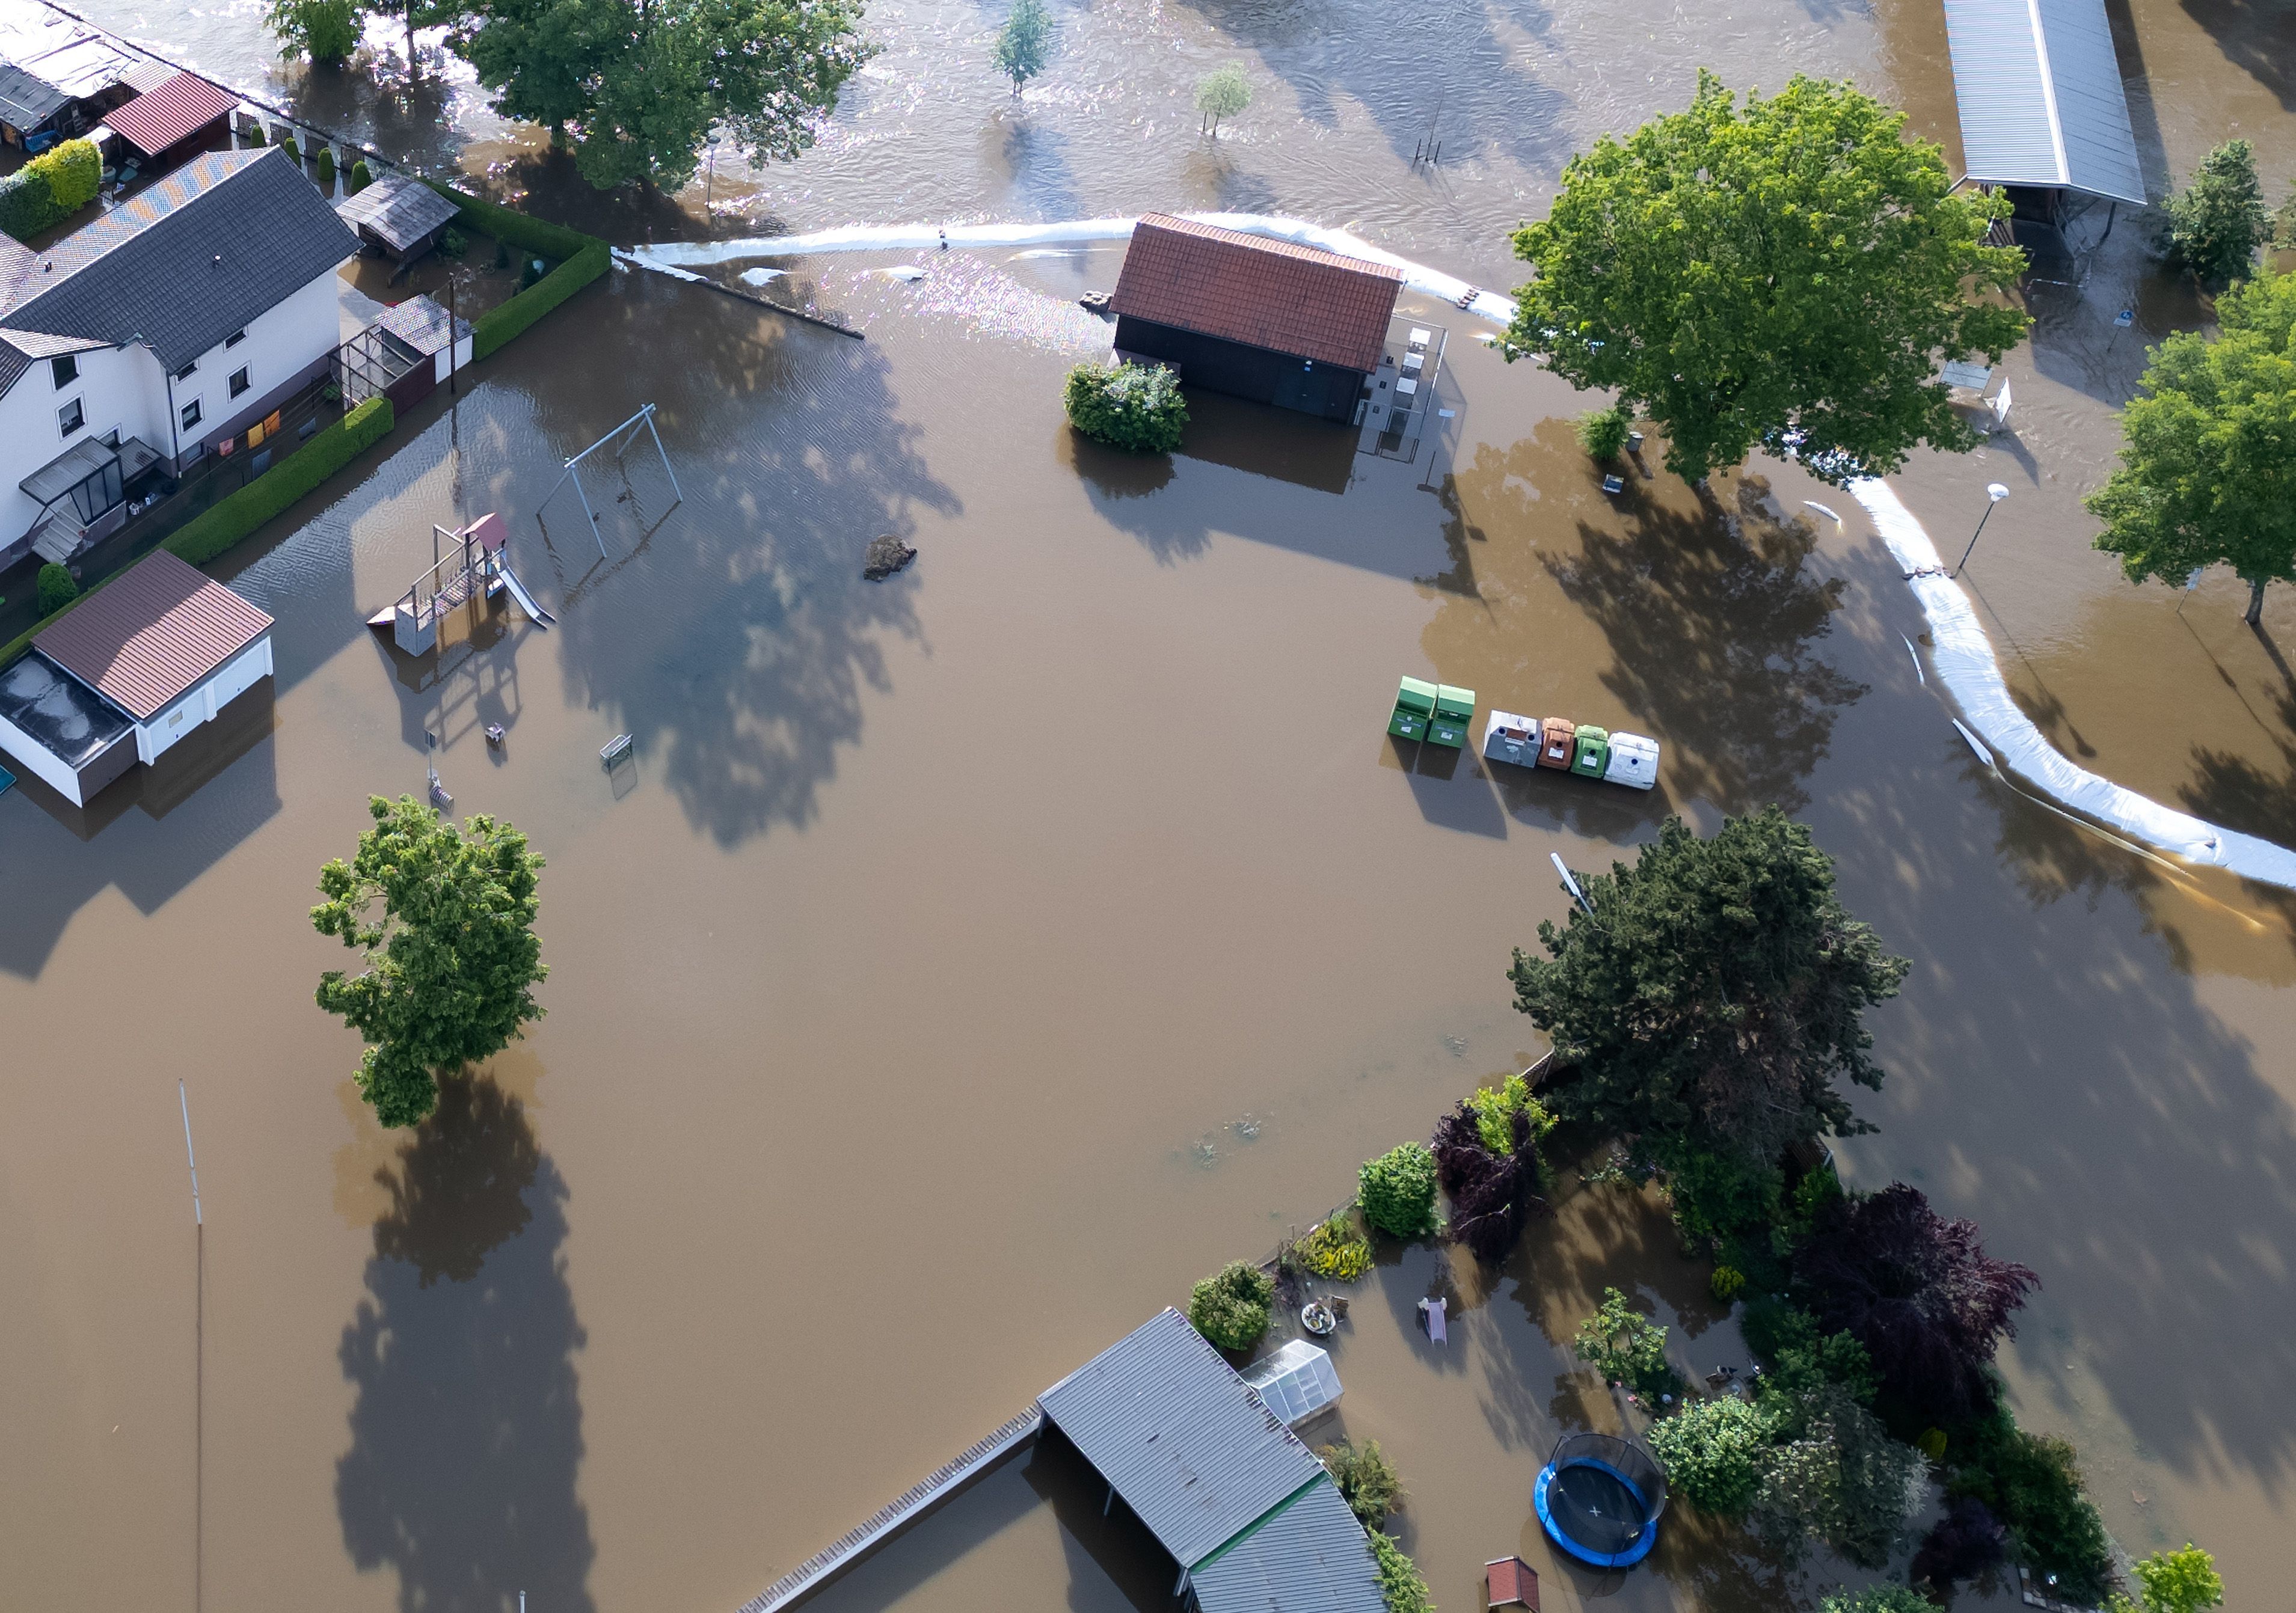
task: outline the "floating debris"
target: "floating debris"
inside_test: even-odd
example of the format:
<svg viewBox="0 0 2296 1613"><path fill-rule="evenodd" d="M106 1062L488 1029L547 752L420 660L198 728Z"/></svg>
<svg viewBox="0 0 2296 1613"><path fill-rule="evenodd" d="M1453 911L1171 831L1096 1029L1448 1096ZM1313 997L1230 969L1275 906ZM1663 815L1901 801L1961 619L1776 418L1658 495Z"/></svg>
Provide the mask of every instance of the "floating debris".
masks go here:
<svg viewBox="0 0 2296 1613"><path fill-rule="evenodd" d="M881 272L889 278L906 282L914 282L926 278L926 271L914 265L899 265L885 268Z"/></svg>
<svg viewBox="0 0 2296 1613"><path fill-rule="evenodd" d="M1260 1134L1264 1123L1260 1118L1249 1113L1229 1123L1228 1129L1242 1141L1248 1142L1256 1141Z"/></svg>
<svg viewBox="0 0 2296 1613"><path fill-rule="evenodd" d="M893 534L884 534L873 540L867 549L862 575L865 580L882 580L906 569L916 558L917 551Z"/></svg>
<svg viewBox="0 0 2296 1613"><path fill-rule="evenodd" d="M1106 315L1110 310L1111 294L1103 291L1093 290L1081 294L1077 299L1079 307L1095 315Z"/></svg>
<svg viewBox="0 0 2296 1613"><path fill-rule="evenodd" d="M487 741L492 746L499 747L504 742L505 730L502 724L492 724L486 726L484 731Z"/></svg>
<svg viewBox="0 0 2296 1613"><path fill-rule="evenodd" d="M748 285L762 287L779 278L784 277L785 271L762 267L754 267L742 273L739 278L742 282Z"/></svg>
<svg viewBox="0 0 2296 1613"><path fill-rule="evenodd" d="M603 766L610 771L620 762L634 756L634 739L629 733L623 733L617 736L602 748L599 754Z"/></svg>

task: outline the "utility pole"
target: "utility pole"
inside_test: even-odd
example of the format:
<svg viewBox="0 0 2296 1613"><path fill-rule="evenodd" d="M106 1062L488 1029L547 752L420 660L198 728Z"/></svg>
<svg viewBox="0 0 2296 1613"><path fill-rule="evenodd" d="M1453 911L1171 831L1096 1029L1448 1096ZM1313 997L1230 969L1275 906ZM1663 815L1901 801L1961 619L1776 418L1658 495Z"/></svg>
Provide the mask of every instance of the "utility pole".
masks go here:
<svg viewBox="0 0 2296 1613"><path fill-rule="evenodd" d="M450 268L447 287L449 322L450 397L456 395L458 389L458 322L456 315L456 285Z"/></svg>
<svg viewBox="0 0 2296 1613"><path fill-rule="evenodd" d="M203 1223L189 1119L187 1093L183 1080L179 1077L179 1106L182 1113L195 1218L195 1541L194 1611L201 1613L203 1607L203 1333L204 1260Z"/></svg>
<svg viewBox="0 0 2296 1613"><path fill-rule="evenodd" d="M1988 502L1985 512L1961 560L1948 575L1957 577L1959 571L1966 563L1988 520L1992 508L2010 495L2010 489L2003 484L1994 483L1987 487Z"/></svg>

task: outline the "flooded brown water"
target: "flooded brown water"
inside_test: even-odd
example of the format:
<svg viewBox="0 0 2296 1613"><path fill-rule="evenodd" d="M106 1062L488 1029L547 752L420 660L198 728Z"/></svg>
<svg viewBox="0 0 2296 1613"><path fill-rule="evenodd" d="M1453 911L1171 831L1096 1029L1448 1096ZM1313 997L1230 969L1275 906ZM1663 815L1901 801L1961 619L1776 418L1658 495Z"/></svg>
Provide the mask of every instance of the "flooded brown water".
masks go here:
<svg viewBox="0 0 2296 1613"><path fill-rule="evenodd" d="M1678 810L1697 821L1781 798L1841 858L1845 897L1915 968L1875 1028L1891 1078L1843 1166L1862 1184L1904 1176L2045 1278L2008 1367L2025 1421L2077 1438L2111 1527L2135 1552L2197 1537L2218 1554L2236 1609L2271 1605L2296 1446L2289 921L2256 893L2136 858L1979 772L1904 652L1920 617L1853 504L1769 468L1786 508L1820 497L1849 525L1727 532L1686 488L1659 479L1603 499L1568 432L1581 398L1453 332L1448 435L1408 466L1214 399L1168 466L1103 456L1059 423L1056 378L1098 328L1061 299L1113 275L1110 253L947 255L906 287L852 259L790 266L869 332L857 343L655 279L618 274L518 344L236 563L235 583L278 617L276 695L80 817L22 789L0 798L0 1195L4 1193L0 1549L17 1601L205 1607L733 1608L1228 1257L1255 1254L1346 1193L1353 1161L1427 1126L1464 1089L1537 1049L1503 978L1508 950L1560 909L1546 854L1599 864ZM1218 205L1311 215L1495 286L1511 279L1500 231L1542 203L1571 147L1682 99L1701 60L1738 81L1853 71L1951 135L1934 11L1897 2L1639 19L1596 7L1108 9L1065 13L1062 62L1016 111L984 65L988 17L955 5L875 12L890 47L818 152L757 183L720 163L721 228ZM1971 569L2020 697L2085 766L2239 826L2283 835L2296 748L2285 599L2248 635L2229 588L2131 591L2087 544L2078 495L2102 477L2141 343L2206 311L2144 273L2128 217L2012 365L2013 428L1980 457L1917 465L1899 485L1944 547L1993 479L2015 487ZM1406 1534L1445 1607L1472 1606L1483 1559L1521 1548L1558 1595L1730 1609L1775 1602L1687 1527L1624 1586L1572 1578L1535 1541L1528 1493L1542 1449L1588 1406L1553 1347L1609 1279L1704 1327L1700 1283L1648 1209L1568 1202L1469 1309L1457 1359L1431 1360L1406 1323L1436 1257L1414 1251L1369 1281L1341 1354L1349 1430L1388 1445L1413 1490ZM545 1020L412 1141L374 1129L344 1079L357 1046L308 995L337 955L303 921L318 863L350 847L368 790L420 790L427 727L461 809L506 813L545 850ZM1056 1475L1014 1468L837 1593L846 1606L1158 1606ZM2291 176L2284 11L2115 10L2152 86L2139 133L2167 172L2231 131L2258 138L2274 196ZM1650 732L1668 747L1656 796L1427 764L1378 734L1396 675L1471 684L1486 703ZM560 630L480 622L418 674L359 626L428 561L428 526L496 507ZM288 81L313 109L484 167L512 154L455 87ZM594 484L607 560L554 480L560 459L652 399L685 499L642 459ZM119 20L225 73L261 67L254 12L131 16ZM1185 92L1207 65L1249 60L1261 98L1214 152L1194 143ZM194 1257L174 1078L188 1083L207 1215L205 1345L194 1356ZM922 551L908 574L863 584L860 549L890 529ZM1409 163L1439 96L1444 167ZM626 731L638 766L610 781L596 748Z"/></svg>

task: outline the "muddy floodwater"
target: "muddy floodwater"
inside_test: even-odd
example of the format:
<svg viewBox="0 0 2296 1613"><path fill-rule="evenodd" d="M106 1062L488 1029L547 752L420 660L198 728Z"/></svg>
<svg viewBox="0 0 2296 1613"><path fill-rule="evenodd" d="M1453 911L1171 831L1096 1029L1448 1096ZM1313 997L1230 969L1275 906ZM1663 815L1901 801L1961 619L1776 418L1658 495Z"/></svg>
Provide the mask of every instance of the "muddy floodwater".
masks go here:
<svg viewBox="0 0 2296 1613"><path fill-rule="evenodd" d="M11 1605L495 1610L732 1609L1228 1258L1255 1256L1348 1194L1353 1167L1541 1047L1505 985L1508 951L1562 909L1546 856L1599 866L1656 829L1782 801L1839 857L1846 902L1915 963L1903 995L1872 1019L1890 1083L1858 1106L1882 1130L1837 1148L1855 1184L1910 1180L2044 1280L2004 1361L2024 1422L2075 1439L2110 1527L2136 1553L2195 1538L2215 1552L2236 1610L2283 1601L2296 1455L2296 939L2284 900L2132 854L1981 770L1906 650L1922 618L1854 502L1771 465L1700 495L1660 473L1605 498L1569 428L1586 398L1492 354L1449 307L1441 428L1408 463L1357 453L1353 433L1204 397L1182 454L1144 463L1076 442L1058 415L1059 375L1108 335L1071 301L1117 266L1105 248L972 252L783 262L781 288L852 321L858 341L646 274L618 273L537 327L220 569L276 618L275 689L80 815L27 784L0 798L0 1566ZM1739 83L1851 72L1958 151L1935 7L1764 2L1720 14L1602 5L1061 7L1062 54L1017 106L986 66L990 12L951 4L873 11L887 48L811 156L646 208L589 204L449 76L283 71L271 89L321 117L631 240L667 233L1220 206L1308 216L1496 288L1512 282L1503 231L1542 206L1571 149L1685 98L1702 61ZM1967 576L2021 700L2085 766L2242 829L2296 837L2296 592L2276 588L2260 637L2239 625L2236 586L2132 590L2089 548L2079 495L2102 479L2144 343L2208 312L2151 269L2129 211L2088 217L2086 279L2038 289L2008 426L1965 461L1920 460L1896 484L1943 548L1957 549L1992 479L2013 487ZM1485 1559L1521 1551L1554 1607L1764 1609L1823 1589L1829 1567L1783 1580L1674 1518L1662 1554L1621 1583L1570 1572L1538 1541L1529 1489L1556 1433L1616 1414L1559 1347L1608 1281L1642 1292L1701 1371L1743 1350L1652 1205L1569 1188L1502 1273L1390 1250L1338 1343L1347 1429L1394 1453L1411 1494L1401 1528L1444 1608L1474 1607ZM349 1086L357 1041L309 1000L341 951L308 927L318 864L351 848L369 791L421 791L428 731L458 810L507 815L543 851L544 1019L410 1135L375 1128ZM837 1609L1162 1607L1070 1473L1017 1462L832 1593ZM2288 10L2148 2L2112 9L2155 190L2228 134L2254 138L2274 200L2296 174ZM1473 686L1484 704L1651 733L1667 750L1653 795L1414 755L1380 733L1402 673ZM457 622L435 659L402 661L362 625L430 561L429 529L496 509L555 630L507 611ZM106 19L253 88L270 69L255 6L196 14L111 5ZM644 453L590 481L594 536L559 463L651 400L684 497ZM1193 136L1194 78L1242 59L1259 99L1214 148ZM1462 1308L1446 1355L1410 1329L1411 1302L1447 1284ZM863 582L863 551L890 531L920 552L897 577ZM177 1079L197 1142L205 1231L193 1225ZM598 748L626 733L636 765L606 774Z"/></svg>

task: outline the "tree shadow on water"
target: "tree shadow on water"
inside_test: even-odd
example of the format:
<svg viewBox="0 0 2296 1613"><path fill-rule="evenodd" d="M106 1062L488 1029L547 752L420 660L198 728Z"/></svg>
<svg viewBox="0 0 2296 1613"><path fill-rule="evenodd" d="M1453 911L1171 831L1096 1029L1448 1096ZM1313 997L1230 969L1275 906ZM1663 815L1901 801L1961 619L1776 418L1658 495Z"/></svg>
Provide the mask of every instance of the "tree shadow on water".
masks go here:
<svg viewBox="0 0 2296 1613"><path fill-rule="evenodd" d="M553 552L577 608L562 611L562 663L574 699L612 712L679 798L691 822L729 847L775 826L808 823L841 747L860 741L864 692L890 690L885 640L922 636L914 600L934 557L882 583L861 577L866 545L880 534L913 535L920 512L952 516L959 501L924 465L919 428L905 422L893 395L890 363L881 346L796 324L701 289L631 274L595 307L591 341L540 348L526 380L537 417L553 441L582 447L651 398L684 498L671 510L667 482L643 437L625 462L631 486L610 480L602 455L596 495L609 559L602 562L570 495L552 504ZM658 336L665 322L684 327L674 350Z"/></svg>
<svg viewBox="0 0 2296 1613"><path fill-rule="evenodd" d="M595 1551L575 1483L584 1450L574 1355L585 1343L563 1270L566 1185L538 1146L522 1104L484 1076L444 1082L439 1108L377 1179L390 1194L390 1208L376 1224L365 1296L343 1333L339 1357L357 1396L350 1414L351 1449L338 1462L337 1500L347 1550L361 1570L396 1569L402 1613L508 1613L524 1591L542 1608L590 1613L586 1578Z"/></svg>

